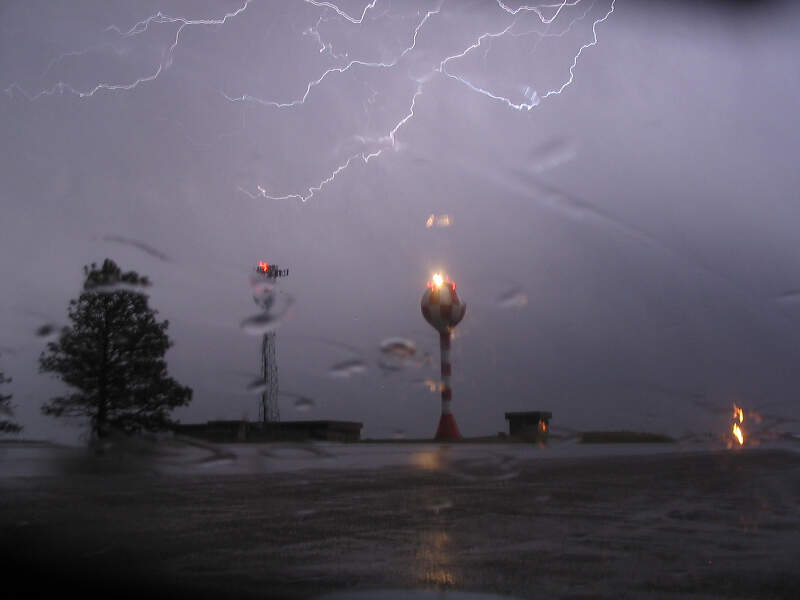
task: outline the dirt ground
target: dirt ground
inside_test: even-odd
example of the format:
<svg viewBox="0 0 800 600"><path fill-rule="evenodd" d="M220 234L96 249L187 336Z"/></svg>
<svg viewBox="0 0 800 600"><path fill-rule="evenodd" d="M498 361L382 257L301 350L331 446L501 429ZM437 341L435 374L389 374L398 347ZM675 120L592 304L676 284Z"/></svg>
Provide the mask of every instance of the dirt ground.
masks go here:
<svg viewBox="0 0 800 600"><path fill-rule="evenodd" d="M331 592L389 589L463 590L526 598L798 598L800 580L800 456L784 451L752 451L524 461L498 478L477 470L441 469L424 459L418 466L359 470L308 470L294 473L169 476L129 471L69 472L61 476L0 478L0 536L3 552L3 592L11 590L11 598L33 597L54 589L83 597L308 598Z"/></svg>

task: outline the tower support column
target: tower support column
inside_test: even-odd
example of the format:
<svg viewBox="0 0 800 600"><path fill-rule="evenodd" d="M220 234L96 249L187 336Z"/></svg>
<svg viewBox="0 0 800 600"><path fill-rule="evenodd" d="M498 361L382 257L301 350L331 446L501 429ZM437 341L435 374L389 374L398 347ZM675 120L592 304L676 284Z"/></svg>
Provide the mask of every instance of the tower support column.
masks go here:
<svg viewBox="0 0 800 600"><path fill-rule="evenodd" d="M450 385L451 367L449 358L451 334L449 329L440 332L441 376L441 415L435 438L437 440L456 440L461 439L461 435L451 410L452 392Z"/></svg>

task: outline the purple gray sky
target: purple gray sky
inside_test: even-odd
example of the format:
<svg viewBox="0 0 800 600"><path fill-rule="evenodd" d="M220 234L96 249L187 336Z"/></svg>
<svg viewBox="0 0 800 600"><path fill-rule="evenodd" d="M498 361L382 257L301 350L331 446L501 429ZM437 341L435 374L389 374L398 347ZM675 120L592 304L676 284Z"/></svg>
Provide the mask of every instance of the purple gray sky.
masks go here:
<svg viewBox="0 0 800 600"><path fill-rule="evenodd" d="M724 430L732 402L786 420L800 417L800 258L797 225L800 221L798 11L788 3L690 3L574 0L530 5L487 1L196 2L160 0L63 3L25 1L0 6L0 221L2 292L0 299L0 368L15 380L9 387L28 438L72 439L80 431L39 414L39 407L61 384L36 371L44 340L34 334L43 324L65 324L67 302L81 289L82 265L108 257L152 278L151 303L171 324L171 375L196 391L192 405L175 413L184 422L257 415L257 398L245 389L258 371L258 339L243 332L239 323L256 312L248 286L248 273L259 259L291 269L279 288L296 300L277 333L281 390L314 400L311 410L297 411L292 395L280 398L282 417L362 420L366 436L432 436L438 418L439 398L424 385L438 370L425 364L389 372L378 367L380 341L395 335L415 341L419 354L438 353L436 333L423 320L418 306L426 280L438 269L454 278L469 309L452 346L454 411L463 434L480 435L505 430L504 411L551 409L554 424L580 429L614 427L676 432ZM332 378L331 365L361 359L367 370Z"/></svg>

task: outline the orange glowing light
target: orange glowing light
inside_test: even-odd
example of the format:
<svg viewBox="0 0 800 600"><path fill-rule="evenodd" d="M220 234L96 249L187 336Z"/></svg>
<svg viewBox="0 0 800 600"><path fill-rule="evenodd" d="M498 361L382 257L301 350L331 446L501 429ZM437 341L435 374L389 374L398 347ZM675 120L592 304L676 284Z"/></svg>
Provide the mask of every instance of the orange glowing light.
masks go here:
<svg viewBox="0 0 800 600"><path fill-rule="evenodd" d="M267 272L269 271L269 264L263 261L259 261L257 267L258 270L266 273Z"/></svg>
<svg viewBox="0 0 800 600"><path fill-rule="evenodd" d="M737 423L734 423L732 429L732 433L740 445L743 445L744 441L743 433L741 429Z"/></svg>
<svg viewBox="0 0 800 600"><path fill-rule="evenodd" d="M443 276L439 273L435 273L432 277L432 282L435 287L438 288L442 286L444 282L444 280Z"/></svg>
<svg viewBox="0 0 800 600"><path fill-rule="evenodd" d="M744 414L743 409L734 404L733 407L733 415L732 434L737 441L740 446L744 444L744 436L742 428L740 426L744 420Z"/></svg>

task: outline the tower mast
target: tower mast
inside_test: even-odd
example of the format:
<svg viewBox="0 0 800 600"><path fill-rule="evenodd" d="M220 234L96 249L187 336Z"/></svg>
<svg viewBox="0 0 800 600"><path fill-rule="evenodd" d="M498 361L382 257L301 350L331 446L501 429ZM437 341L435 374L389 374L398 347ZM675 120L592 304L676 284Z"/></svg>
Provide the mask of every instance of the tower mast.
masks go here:
<svg viewBox="0 0 800 600"><path fill-rule="evenodd" d="M276 356L276 336L275 332L267 332L263 337L261 351L261 373L264 380L265 386L261 396L261 400L259 408L259 419L263 424L280 421L280 414L278 402L278 372Z"/></svg>
<svg viewBox="0 0 800 600"><path fill-rule="evenodd" d="M276 331L268 331L263 336L260 355L260 372L264 382L264 388L261 395L259 407L259 421L264 425L281 421L278 400L278 372L276 350ZM277 265L259 261L257 265L251 282L254 288L253 301L267 313L272 309L275 301L275 284L278 277L288 276L288 269L280 269Z"/></svg>

